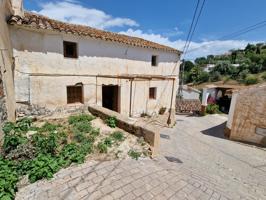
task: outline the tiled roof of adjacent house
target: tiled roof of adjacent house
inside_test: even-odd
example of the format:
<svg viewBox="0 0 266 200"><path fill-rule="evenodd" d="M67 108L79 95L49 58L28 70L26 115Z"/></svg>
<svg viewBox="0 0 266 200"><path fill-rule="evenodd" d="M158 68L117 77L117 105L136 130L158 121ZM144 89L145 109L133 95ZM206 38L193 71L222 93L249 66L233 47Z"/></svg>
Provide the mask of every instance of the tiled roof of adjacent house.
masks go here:
<svg viewBox="0 0 266 200"><path fill-rule="evenodd" d="M91 37L92 38L121 43L128 45L159 50L180 54L181 52L173 48L163 45L146 40L139 38L111 32L100 30L86 26L74 24L67 23L52 19L35 13L29 12L25 12L24 17L16 16L12 16L8 21L9 24L14 25L26 27L36 29L41 29L52 30L65 33Z"/></svg>

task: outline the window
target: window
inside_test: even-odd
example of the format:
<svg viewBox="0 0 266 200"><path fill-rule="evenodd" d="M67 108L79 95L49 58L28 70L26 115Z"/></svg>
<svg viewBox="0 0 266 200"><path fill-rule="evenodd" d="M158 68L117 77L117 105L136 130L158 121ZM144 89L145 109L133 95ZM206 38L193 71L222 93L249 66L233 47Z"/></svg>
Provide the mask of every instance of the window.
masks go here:
<svg viewBox="0 0 266 200"><path fill-rule="evenodd" d="M149 99L156 99L156 95L157 89L156 87L152 87L150 88L149 89Z"/></svg>
<svg viewBox="0 0 266 200"><path fill-rule="evenodd" d="M152 55L151 62L152 66L158 66L158 56L154 55Z"/></svg>
<svg viewBox="0 0 266 200"><path fill-rule="evenodd" d="M67 102L68 104L75 103L83 103L83 86L67 86Z"/></svg>
<svg viewBox="0 0 266 200"><path fill-rule="evenodd" d="M78 57L77 52L77 43L65 41L63 42L64 52L64 57L72 58L76 58Z"/></svg>

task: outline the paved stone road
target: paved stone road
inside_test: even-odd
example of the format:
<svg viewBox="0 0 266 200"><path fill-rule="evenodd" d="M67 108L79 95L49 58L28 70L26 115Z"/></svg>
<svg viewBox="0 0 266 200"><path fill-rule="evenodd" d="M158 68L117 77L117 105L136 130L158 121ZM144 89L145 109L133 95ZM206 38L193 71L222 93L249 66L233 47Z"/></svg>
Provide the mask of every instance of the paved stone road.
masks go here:
<svg viewBox="0 0 266 200"><path fill-rule="evenodd" d="M90 161L81 165L71 167L60 171L56 174L55 178L49 181L40 181L23 188L17 194L16 199L20 200L43 199L69 199L73 200L80 199L123 199L127 200L134 199L158 199L162 200L167 199L184 199L189 200L204 199L208 200L221 199L266 199L265 193L266 187L266 151L220 138L223 123L226 119L221 116L209 116L197 118L193 117L177 116L177 126L173 129L164 129L162 132L161 147L162 155L155 160L147 159L142 159L137 161L129 159L125 160L108 161L102 162Z"/></svg>
<svg viewBox="0 0 266 200"><path fill-rule="evenodd" d="M195 172L199 173L202 177L207 177L217 184L221 190L226 192L232 199L266 199L266 149L262 149L240 143L227 140L223 138L223 130L227 119L226 116L220 115L209 115L202 117L192 117L182 116L178 115L177 118L175 129L166 129L162 131L161 148L162 155L172 156L178 158L183 162L182 166Z"/></svg>
<svg viewBox="0 0 266 200"><path fill-rule="evenodd" d="M107 199L105 200L120 199L126 200L137 199L143 200L154 199L162 200L167 199L187 199L191 200L200 199L211 199L212 200L219 199L223 200L228 199L225 194L217 189L217 185L213 184L212 181L205 178L197 174L183 168L181 164L177 163L172 163L165 160L156 160L144 159L137 161L129 159L127 160L121 160L101 162L95 162L91 161L84 164L66 169L60 171L52 181L41 181L21 189L17 195L17 199L36 199L40 200L53 199L67 199L71 200L78 199Z"/></svg>

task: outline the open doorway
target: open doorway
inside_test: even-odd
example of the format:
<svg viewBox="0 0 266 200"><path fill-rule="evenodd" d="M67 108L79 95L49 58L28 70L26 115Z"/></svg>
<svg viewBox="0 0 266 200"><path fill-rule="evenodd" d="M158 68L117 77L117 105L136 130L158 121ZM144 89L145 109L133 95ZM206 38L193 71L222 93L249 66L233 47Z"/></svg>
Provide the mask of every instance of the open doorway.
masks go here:
<svg viewBox="0 0 266 200"><path fill-rule="evenodd" d="M103 85L102 88L102 106L106 108L114 111L119 112L119 86L115 85Z"/></svg>

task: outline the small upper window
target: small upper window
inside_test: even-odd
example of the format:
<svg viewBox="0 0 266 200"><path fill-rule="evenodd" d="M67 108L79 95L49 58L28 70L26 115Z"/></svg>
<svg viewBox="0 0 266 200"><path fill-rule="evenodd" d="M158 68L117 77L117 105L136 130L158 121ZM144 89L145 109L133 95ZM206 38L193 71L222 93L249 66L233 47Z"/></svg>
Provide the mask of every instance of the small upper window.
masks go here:
<svg viewBox="0 0 266 200"><path fill-rule="evenodd" d="M156 95L157 89L156 87L152 87L150 88L149 89L149 99L156 99Z"/></svg>
<svg viewBox="0 0 266 200"><path fill-rule="evenodd" d="M152 66L158 66L158 56L154 55L152 55L151 62Z"/></svg>
<svg viewBox="0 0 266 200"><path fill-rule="evenodd" d="M64 57L72 58L76 58L78 57L77 52L77 43L73 42L64 41L63 43L64 51Z"/></svg>

